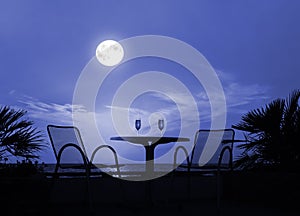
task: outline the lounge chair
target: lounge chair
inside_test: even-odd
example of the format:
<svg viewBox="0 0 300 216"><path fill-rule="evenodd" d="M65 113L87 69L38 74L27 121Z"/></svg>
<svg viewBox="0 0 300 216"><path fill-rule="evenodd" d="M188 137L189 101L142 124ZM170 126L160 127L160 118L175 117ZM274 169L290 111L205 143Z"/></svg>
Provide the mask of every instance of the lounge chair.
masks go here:
<svg viewBox="0 0 300 216"><path fill-rule="evenodd" d="M48 133L55 156L57 161L55 167L54 176L65 175L77 175L81 172L75 172L76 168L78 171L79 169L83 170L87 178L92 174L90 169L96 166L93 165L93 161L97 152L102 149L109 149L113 154L115 162L115 166L117 171L117 175L120 176L120 172L117 154L113 147L106 145L98 145L92 153L90 160L88 157L86 151L79 129L73 126L68 126L48 125L47 128ZM59 168L64 169L65 171L60 174L58 172ZM66 172L66 170L72 170L70 172Z"/></svg>
<svg viewBox="0 0 300 216"><path fill-rule="evenodd" d="M217 211L220 211L221 192L221 188L220 177L221 173L227 171L232 171L233 159L233 147L235 132L233 129L229 129L209 130L204 129L200 130L197 130L195 134L193 149L190 155L187 150L184 146L180 145L175 149L174 158L174 166L175 170L174 173L176 173L176 170L185 169L188 173L188 193L190 198L191 188L191 176L192 174L208 176L212 177L216 177L217 191ZM204 152L205 148L208 148L213 145L217 147L215 152L211 155L211 159L207 162L205 164L201 162L202 153ZM185 155L187 160L183 163L178 165L177 160L178 153L182 151Z"/></svg>

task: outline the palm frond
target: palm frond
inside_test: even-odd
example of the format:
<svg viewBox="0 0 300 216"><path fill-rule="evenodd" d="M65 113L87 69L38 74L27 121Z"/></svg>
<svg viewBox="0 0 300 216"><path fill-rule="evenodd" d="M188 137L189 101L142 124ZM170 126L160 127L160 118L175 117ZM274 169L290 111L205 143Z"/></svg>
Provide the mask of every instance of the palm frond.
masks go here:
<svg viewBox="0 0 300 216"><path fill-rule="evenodd" d="M280 99L278 99L273 101L269 104L262 108L253 110L248 112L248 113L243 116L241 122L235 125L233 125L233 128L244 131L248 132L251 134L255 134L261 132L267 132L272 131L275 126L277 131L280 125L284 108L284 100Z"/></svg>
<svg viewBox="0 0 300 216"><path fill-rule="evenodd" d="M287 124L293 124L294 121L293 120L295 117L296 113L299 108L299 104L298 103L300 96L300 90L296 90L292 92L286 100L285 106L284 117L284 123Z"/></svg>
<svg viewBox="0 0 300 216"><path fill-rule="evenodd" d="M245 136L248 141L248 143L237 146L243 150L243 154L237 161L237 165L240 167L246 168L258 166L278 166L278 164L283 167L287 167L293 163L300 163L300 110L299 106L300 90L296 90L291 93L287 99L277 99L273 101L261 108L250 111L244 115L239 123L233 126L233 128L243 131L247 133Z"/></svg>
<svg viewBox="0 0 300 216"><path fill-rule="evenodd" d="M22 118L26 113L27 111L10 109L8 106L3 106L5 107L0 108L0 156L4 155L4 154L8 153L14 156L18 156L30 158L38 158L37 152L41 151L44 148L45 144L43 137L40 131L33 127L33 122Z"/></svg>

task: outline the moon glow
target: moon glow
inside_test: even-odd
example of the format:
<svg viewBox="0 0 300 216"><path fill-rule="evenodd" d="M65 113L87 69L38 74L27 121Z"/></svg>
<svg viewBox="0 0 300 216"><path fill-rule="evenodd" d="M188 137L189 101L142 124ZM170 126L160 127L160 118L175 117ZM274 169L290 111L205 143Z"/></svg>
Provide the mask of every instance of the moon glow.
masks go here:
<svg viewBox="0 0 300 216"><path fill-rule="evenodd" d="M120 63L122 60L124 56L124 52L123 48L119 42L112 40L105 40L98 45L96 49L96 57L99 62L105 66L114 66Z"/></svg>

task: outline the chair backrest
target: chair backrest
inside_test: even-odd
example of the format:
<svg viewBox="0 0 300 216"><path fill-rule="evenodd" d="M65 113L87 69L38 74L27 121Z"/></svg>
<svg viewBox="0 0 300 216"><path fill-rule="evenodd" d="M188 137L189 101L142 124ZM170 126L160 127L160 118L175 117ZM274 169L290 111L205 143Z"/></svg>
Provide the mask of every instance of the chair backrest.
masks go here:
<svg viewBox="0 0 300 216"><path fill-rule="evenodd" d="M48 125L47 128L48 133L50 140L56 159L58 160L58 155L61 149L67 144L71 143L78 146L83 152L86 157L86 151L84 147L82 139L79 131L77 127L71 126L64 126ZM63 152L60 162L62 164L82 164L84 163L82 157L82 156L79 151L75 148L66 148Z"/></svg>
<svg viewBox="0 0 300 216"><path fill-rule="evenodd" d="M232 152L233 144L235 133L233 129L206 130L202 129L203 130L198 130L195 135L194 142L194 147L192 151L191 160L192 167L193 165L208 166L206 167L212 166L214 167L218 165L221 152L222 154L222 160L220 165L223 166L225 163L228 167L232 165ZM200 158L204 151L204 147L209 150L210 146L214 145L212 146L218 146L216 151L213 154L210 160L205 164L201 164L200 159ZM221 136L221 142L219 142L220 138ZM207 142L208 140L208 136L209 138L209 142Z"/></svg>

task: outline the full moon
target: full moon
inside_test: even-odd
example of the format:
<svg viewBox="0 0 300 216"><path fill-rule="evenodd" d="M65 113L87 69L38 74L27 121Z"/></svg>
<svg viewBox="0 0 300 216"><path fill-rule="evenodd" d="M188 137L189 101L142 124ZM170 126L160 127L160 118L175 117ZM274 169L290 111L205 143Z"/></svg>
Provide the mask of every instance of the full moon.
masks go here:
<svg viewBox="0 0 300 216"><path fill-rule="evenodd" d="M114 66L120 63L122 60L124 56L124 52L123 48L119 42L112 40L105 40L98 45L96 49L96 57L98 61L102 64L106 66Z"/></svg>

